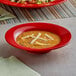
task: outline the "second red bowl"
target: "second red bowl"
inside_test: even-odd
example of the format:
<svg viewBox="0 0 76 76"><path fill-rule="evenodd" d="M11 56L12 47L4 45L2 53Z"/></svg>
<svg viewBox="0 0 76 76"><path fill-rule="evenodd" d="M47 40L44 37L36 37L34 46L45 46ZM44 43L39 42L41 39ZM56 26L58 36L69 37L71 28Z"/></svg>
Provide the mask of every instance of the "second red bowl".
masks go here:
<svg viewBox="0 0 76 76"><path fill-rule="evenodd" d="M65 28L58 25L47 23L28 23L24 24L18 25L8 30L5 35L5 38L8 43L13 46L20 49L33 53L46 53L54 49L56 49L66 45L70 40L71 38L71 33ZM25 31L29 31L30 30L42 30L51 32L56 34L60 36L61 40L61 42L57 45L53 47L46 48L40 49L36 49L32 48L24 47L16 43L16 39L18 35Z"/></svg>

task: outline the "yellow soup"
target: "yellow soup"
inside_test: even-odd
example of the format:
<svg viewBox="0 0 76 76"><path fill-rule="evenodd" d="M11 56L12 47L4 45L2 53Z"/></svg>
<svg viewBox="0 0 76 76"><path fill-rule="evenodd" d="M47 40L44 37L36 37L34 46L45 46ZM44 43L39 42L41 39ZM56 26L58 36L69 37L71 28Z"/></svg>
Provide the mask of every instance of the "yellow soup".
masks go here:
<svg viewBox="0 0 76 76"><path fill-rule="evenodd" d="M38 49L47 48L52 47L60 43L60 37L57 35L53 33L45 31L26 31L28 32L24 32L19 35L16 39L16 42L21 45L25 47L33 48Z"/></svg>

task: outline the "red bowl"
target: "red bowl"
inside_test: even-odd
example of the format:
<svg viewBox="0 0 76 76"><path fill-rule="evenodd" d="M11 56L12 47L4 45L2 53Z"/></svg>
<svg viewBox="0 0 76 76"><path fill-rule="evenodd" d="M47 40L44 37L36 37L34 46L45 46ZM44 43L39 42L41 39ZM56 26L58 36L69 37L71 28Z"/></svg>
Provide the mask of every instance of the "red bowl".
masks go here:
<svg viewBox="0 0 76 76"><path fill-rule="evenodd" d="M13 46L20 49L33 53L46 53L54 49L55 49L59 48L65 45L70 41L71 37L71 33L65 28L58 25L47 23L28 23L24 24L18 25L8 30L5 35L5 38L8 43ZM36 49L32 48L24 47L16 43L16 39L18 35L25 31L30 31L31 30L42 30L51 32L56 34L60 36L61 40L61 42L57 45L53 47L46 48L40 49Z"/></svg>
<svg viewBox="0 0 76 76"><path fill-rule="evenodd" d="M21 7L33 8L37 8L42 7L55 5L66 1L67 0L56 0L52 2L45 3L41 4L21 4L14 2L12 2L8 0L0 0L0 4L1 3L12 6Z"/></svg>

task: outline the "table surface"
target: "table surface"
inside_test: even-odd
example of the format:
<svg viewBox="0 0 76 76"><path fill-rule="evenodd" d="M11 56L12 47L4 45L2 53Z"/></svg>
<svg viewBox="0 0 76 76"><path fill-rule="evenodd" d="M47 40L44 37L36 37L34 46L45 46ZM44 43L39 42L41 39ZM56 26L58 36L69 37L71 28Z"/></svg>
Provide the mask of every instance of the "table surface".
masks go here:
<svg viewBox="0 0 76 76"><path fill-rule="evenodd" d="M67 45L64 47L54 50L51 50L53 51L46 54L40 55L31 54L27 52L13 47L8 44L5 40L4 36L6 31L10 28L16 25L10 25L12 24L8 25L2 25L0 28L0 56L7 57L11 56L13 55L17 57L22 61L33 69L40 73L41 75L42 76L76 76L76 18L68 18L64 19L52 20L46 21L42 21L40 22L45 22L59 24L59 25L64 27L68 29L71 33L72 34L72 38L68 45Z"/></svg>

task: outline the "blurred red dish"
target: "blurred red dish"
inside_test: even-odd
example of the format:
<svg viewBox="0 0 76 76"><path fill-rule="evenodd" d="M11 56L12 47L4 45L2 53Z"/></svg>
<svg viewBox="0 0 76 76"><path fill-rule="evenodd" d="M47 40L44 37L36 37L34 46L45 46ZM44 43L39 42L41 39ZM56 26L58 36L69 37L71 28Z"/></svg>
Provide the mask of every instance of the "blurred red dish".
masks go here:
<svg viewBox="0 0 76 76"><path fill-rule="evenodd" d="M22 24L14 27L8 30L5 35L5 38L8 43L13 46L20 49L25 50L32 53L46 53L54 49L56 49L66 45L70 40L71 38L71 33L65 28L58 25L47 23L25 23L27 24ZM61 39L60 43L55 46L47 48L38 49L26 47L20 45L16 43L16 38L22 33L27 31L31 31L29 30L39 30L51 32L57 34Z"/></svg>
<svg viewBox="0 0 76 76"><path fill-rule="evenodd" d="M8 0L0 0L0 4L1 3L12 6L19 7L34 8L37 8L42 7L55 5L66 1L67 0L56 0L52 2L45 3L41 4L21 4L14 2L12 2Z"/></svg>

